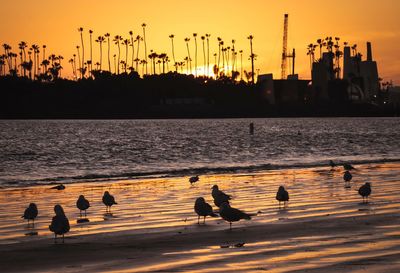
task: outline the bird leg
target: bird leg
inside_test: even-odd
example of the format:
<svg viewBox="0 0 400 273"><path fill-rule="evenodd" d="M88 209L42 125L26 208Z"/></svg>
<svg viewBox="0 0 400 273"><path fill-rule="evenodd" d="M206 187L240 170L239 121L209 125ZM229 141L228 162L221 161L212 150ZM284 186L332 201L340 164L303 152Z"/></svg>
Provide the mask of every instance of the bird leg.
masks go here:
<svg viewBox="0 0 400 273"><path fill-rule="evenodd" d="M232 222L230 222L230 232L232 229Z"/></svg>
<svg viewBox="0 0 400 273"><path fill-rule="evenodd" d="M204 216L203 224L205 224L205 222L206 216Z"/></svg>
<svg viewBox="0 0 400 273"><path fill-rule="evenodd" d="M62 243L64 243L64 234L62 234Z"/></svg>
<svg viewBox="0 0 400 273"><path fill-rule="evenodd" d="M198 226L200 223L199 224L200 215L198 215L198 216Z"/></svg>

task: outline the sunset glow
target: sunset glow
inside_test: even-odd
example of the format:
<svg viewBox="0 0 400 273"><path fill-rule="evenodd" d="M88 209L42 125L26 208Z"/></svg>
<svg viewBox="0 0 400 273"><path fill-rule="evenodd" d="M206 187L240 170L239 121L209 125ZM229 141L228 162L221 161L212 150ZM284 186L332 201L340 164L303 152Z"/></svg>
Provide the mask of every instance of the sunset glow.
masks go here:
<svg viewBox="0 0 400 273"><path fill-rule="evenodd" d="M36 2L18 0L1 3L3 12L0 27L0 42L10 44L14 52L18 52L18 43L24 40L28 44L46 45L48 54L63 55L62 75L72 78L72 68L68 61L76 51L81 42L78 28L82 26L85 46L85 59L89 60L90 52L89 30L93 30L93 66L100 61L99 44L94 41L99 36L110 33L111 37L121 35L123 39L130 39L129 31L133 31L133 37L143 36L142 23L146 23L147 56L151 50L157 53L166 53L171 61L173 58L170 35L174 34L175 55L176 61L183 62L188 53L184 38L190 38L189 45L193 70L195 66L195 45L193 33L198 33L197 41L198 45L197 60L198 73L203 75L204 59L201 35L210 34L210 71L215 61L213 54L218 52L217 37L221 37L227 45L234 39L237 50L243 50L243 62L244 70L250 70L248 34L254 35L254 53L258 56L254 66L261 74L274 73L274 78L279 78L280 74L283 28L283 14L289 13L289 30L288 49L295 48L297 53L296 64L296 71L302 79L310 79L310 66L307 54L307 45L327 36L339 37L350 44L358 44L359 51L366 57L365 42L372 42L374 58L378 63L380 77L400 84L400 54L398 48L400 42L399 19L400 2L396 0L366 1L349 1L339 0L335 2L309 0L300 2L293 0L282 1L260 0L243 1L235 0L218 2L207 0L197 2L193 1L173 0L167 2L158 0L138 1L117 0L113 1L57 1L43 0ZM132 55L130 47L126 58L125 47L121 46L121 59L131 63ZM144 43L140 43L139 56L145 57ZM118 53L118 47L112 43L111 56ZM107 66L107 56L103 55L103 66ZM174 70L172 61L169 65L169 70ZM103 49L106 55L107 47L105 42ZM186 73L185 66L182 73Z"/></svg>

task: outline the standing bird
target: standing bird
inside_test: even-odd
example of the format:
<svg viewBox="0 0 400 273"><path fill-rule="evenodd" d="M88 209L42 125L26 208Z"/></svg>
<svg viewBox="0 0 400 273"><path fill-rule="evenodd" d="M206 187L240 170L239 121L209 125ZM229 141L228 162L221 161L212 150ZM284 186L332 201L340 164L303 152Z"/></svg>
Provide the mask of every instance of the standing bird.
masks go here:
<svg viewBox="0 0 400 273"><path fill-rule="evenodd" d="M283 186L280 186L277 192L276 196L276 200L279 201L279 207L281 206L281 202L284 202L284 206L289 200L289 194L285 189Z"/></svg>
<svg viewBox="0 0 400 273"><path fill-rule="evenodd" d="M371 188L371 184L368 182L366 183L362 186L359 188L358 192L363 198L363 203L368 203L368 198L372 191Z"/></svg>
<svg viewBox="0 0 400 273"><path fill-rule="evenodd" d="M337 166L335 162L332 160L331 161L330 159L329 164L331 167L331 169L333 169Z"/></svg>
<svg viewBox="0 0 400 273"><path fill-rule="evenodd" d="M218 207L220 207L222 203L226 202L227 203L229 204L229 200L231 200L231 196L226 194L222 191L220 191L217 185L214 185L212 188L212 196L214 200L214 204Z"/></svg>
<svg viewBox="0 0 400 273"><path fill-rule="evenodd" d="M347 171L349 171L355 169L351 164L346 163L344 164L343 165L344 169Z"/></svg>
<svg viewBox="0 0 400 273"><path fill-rule="evenodd" d="M113 197L108 191L105 191L103 196L102 199L103 202L106 206L106 212L110 212L111 208L112 204L113 205L118 203L115 201L114 195Z"/></svg>
<svg viewBox="0 0 400 273"><path fill-rule="evenodd" d="M205 220L206 216L216 217L218 216L214 213L211 205L205 202L205 199L202 197L198 197L195 202L194 209L198 216L198 224L200 224L199 222L200 216L203 216L204 218L203 222L205 225Z"/></svg>
<svg viewBox="0 0 400 273"><path fill-rule="evenodd" d="M228 202L223 202L220 207L220 216L226 221L230 223L230 230L232 230L232 222L234 222L238 221L242 219L251 220L251 216L248 214L238 209L234 208L231 207Z"/></svg>
<svg viewBox="0 0 400 273"><path fill-rule="evenodd" d="M69 221L67 217L65 215L63 208L59 205L55 205L54 210L56 214L52 219L51 225L49 227L50 231L54 232L55 238L54 236L54 241L56 244L57 236L58 235L62 235L62 241L64 244L64 234L68 232L69 232L70 228Z"/></svg>
<svg viewBox="0 0 400 273"><path fill-rule="evenodd" d="M190 176L189 181L191 184L192 185L198 181L199 181L199 176L197 175L192 177L191 178Z"/></svg>
<svg viewBox="0 0 400 273"><path fill-rule="evenodd" d="M28 208L25 209L24 214L21 218L28 220L28 227L31 219L33 221L33 225L34 227L34 220L37 216L38 215L38 211L37 207L35 203L30 203L28 207Z"/></svg>
<svg viewBox="0 0 400 273"><path fill-rule="evenodd" d="M344 174L343 178L345 182L350 182L352 179L352 174L348 171L347 170Z"/></svg>
<svg viewBox="0 0 400 273"><path fill-rule="evenodd" d="M88 200L82 195L80 195L76 203L77 208L80 210L80 215L82 218L82 212L83 210L86 218L86 211L90 206L90 204Z"/></svg>

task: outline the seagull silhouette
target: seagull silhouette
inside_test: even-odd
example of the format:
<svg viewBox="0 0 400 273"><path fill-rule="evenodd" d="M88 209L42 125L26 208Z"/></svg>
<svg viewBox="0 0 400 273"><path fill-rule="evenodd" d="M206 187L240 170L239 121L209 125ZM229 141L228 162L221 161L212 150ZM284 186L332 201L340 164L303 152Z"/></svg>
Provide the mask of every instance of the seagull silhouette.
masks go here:
<svg viewBox="0 0 400 273"><path fill-rule="evenodd" d="M50 231L54 232L54 241L56 244L57 236L58 235L62 235L62 241L64 244L64 234L68 232L69 232L70 228L69 221L67 217L66 217L63 209L61 205L55 205L54 210L55 214L56 214L52 219L51 225L49 227Z"/></svg>
<svg viewBox="0 0 400 273"><path fill-rule="evenodd" d="M236 222L242 220L240 219L250 220L251 218L252 217L248 214L238 209L234 208L231 207L228 202L223 202L220 207L220 216L226 221L230 223L230 230L232 230L232 222Z"/></svg>
<svg viewBox="0 0 400 273"><path fill-rule="evenodd" d="M371 184L368 182L366 183L362 186L359 188L358 192L363 198L363 203L368 203L368 198L371 193L372 193Z"/></svg>
<svg viewBox="0 0 400 273"><path fill-rule="evenodd" d="M229 204L229 200L231 200L231 196L224 193L223 191L219 190L218 185L214 185L212 188L212 193L211 193L214 200L214 204L218 207L220 207L222 203L226 202L227 203Z"/></svg>
<svg viewBox="0 0 400 273"><path fill-rule="evenodd" d="M86 211L90 206L90 204L88 200L82 195L80 195L76 203L77 208L80 210L80 215L82 218L82 212L83 210L86 218Z"/></svg>
<svg viewBox="0 0 400 273"><path fill-rule="evenodd" d="M66 188L63 184L59 184L59 185L53 187L50 189L64 190Z"/></svg>
<svg viewBox="0 0 400 273"><path fill-rule="evenodd" d="M207 216L216 217L218 216L214 213L211 205L205 202L205 199L202 197L198 197L195 202L194 209L198 216L198 225L199 223L200 225L199 220L202 215L204 218L203 223L205 224L206 215Z"/></svg>
<svg viewBox="0 0 400 273"><path fill-rule="evenodd" d="M198 181L199 181L199 176L197 175L192 177L191 178L190 176L189 181L191 184L192 185Z"/></svg>
<svg viewBox="0 0 400 273"><path fill-rule="evenodd" d="M345 171L344 175L343 176L344 181L346 182L350 182L352 179L352 175L349 171Z"/></svg>
<svg viewBox="0 0 400 273"><path fill-rule="evenodd" d="M279 208L281 204L281 202L284 202L284 206L289 200L289 194L285 189L283 186L280 186L277 192L276 196L276 200L279 201Z"/></svg>
<svg viewBox="0 0 400 273"><path fill-rule="evenodd" d="M38 211L37 207L35 203L30 203L28 207L28 208L25 209L24 214L21 218L28 220L28 227L31 219L33 222L33 227L34 225L34 220L37 216L38 215Z"/></svg>
<svg viewBox="0 0 400 273"><path fill-rule="evenodd" d="M117 204L118 204L115 200L114 196L113 196L107 191L105 191L103 196L102 199L103 202L106 206L106 212L110 212L111 208L112 205Z"/></svg>
<svg viewBox="0 0 400 273"><path fill-rule="evenodd" d="M349 171L355 169L351 164L346 163L344 164L343 165L344 169L347 171Z"/></svg>

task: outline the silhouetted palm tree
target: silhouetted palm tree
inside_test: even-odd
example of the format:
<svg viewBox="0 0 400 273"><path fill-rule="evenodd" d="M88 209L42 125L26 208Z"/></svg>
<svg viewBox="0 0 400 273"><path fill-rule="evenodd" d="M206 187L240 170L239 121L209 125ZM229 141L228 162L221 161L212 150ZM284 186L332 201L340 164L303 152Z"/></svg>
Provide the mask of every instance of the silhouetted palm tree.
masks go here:
<svg viewBox="0 0 400 273"><path fill-rule="evenodd" d="M253 52L253 41L254 37L255 36L251 35L249 36L248 37L248 38L250 42L250 46L251 56L250 54L252 69L252 73L251 71L252 75L251 75L252 77L252 84L256 83L255 82L254 77L254 64L255 54Z"/></svg>
<svg viewBox="0 0 400 273"><path fill-rule="evenodd" d="M23 41L21 41L18 45L21 52L20 53L21 66L22 66L23 70L23 75L25 78L26 74L26 65L23 66L21 65L25 62L26 62L26 53L25 48L27 47L27 43Z"/></svg>
<svg viewBox="0 0 400 273"><path fill-rule="evenodd" d="M188 56L187 60L189 63L190 67L190 74L192 74L192 70L191 59L190 55L189 44L190 38L186 38L183 40L187 43L186 44L188 54L187 58ZM189 67L187 67L188 68L189 70Z"/></svg>
<svg viewBox="0 0 400 273"><path fill-rule="evenodd" d="M205 36L201 36L202 43L203 53L203 73L205 77L207 74L206 70L207 64L206 59L205 44L205 38L206 38Z"/></svg>
<svg viewBox="0 0 400 273"><path fill-rule="evenodd" d="M142 37L138 35L135 40L136 41L138 42L137 49L136 62L136 71L138 71L139 67L138 69L139 62L144 66L145 64L141 62L140 58L139 57L140 41L142 40L143 42L143 38ZM142 74L143 76L143 73Z"/></svg>
<svg viewBox="0 0 400 273"><path fill-rule="evenodd" d="M157 57L159 57L162 63L162 72L164 75L165 71L165 64L168 60L167 61L168 57L166 53L162 53Z"/></svg>
<svg viewBox="0 0 400 273"><path fill-rule="evenodd" d="M83 78L83 74L82 71L83 73L83 68L81 64L80 51L80 46L76 46L77 51L78 55L78 61L79 67L78 71L80 72L81 78Z"/></svg>
<svg viewBox="0 0 400 273"><path fill-rule="evenodd" d="M118 62L116 74L119 74L119 70L120 56L120 41L122 41L123 40L121 36L120 35L116 35L113 40L117 46L118 48Z"/></svg>
<svg viewBox="0 0 400 273"><path fill-rule="evenodd" d="M197 33L193 33L194 40L195 44L195 76L197 77L197 54L198 56L197 52L198 54L197 39Z"/></svg>
<svg viewBox="0 0 400 273"><path fill-rule="evenodd" d="M78 29L78 30L80 34L81 40L82 50L82 78L84 77L84 73L83 72L84 72L83 68L85 67L84 49L83 33L83 28L81 27L79 28Z"/></svg>
<svg viewBox="0 0 400 273"><path fill-rule="evenodd" d="M221 48L222 46L223 48L223 44L224 44L221 38L219 37L217 37L218 45L218 60L217 67L219 71L220 64Z"/></svg>
<svg viewBox="0 0 400 273"><path fill-rule="evenodd" d="M102 46L105 41L105 38L102 36L98 36L98 38L94 41L98 43L99 43L100 56L99 69L101 72L102 68L102 57L103 55Z"/></svg>
<svg viewBox="0 0 400 273"><path fill-rule="evenodd" d="M93 31L91 30L89 30L90 38L90 60L89 73L92 74L92 65L93 61L92 52L92 39Z"/></svg>
<svg viewBox="0 0 400 273"><path fill-rule="evenodd" d="M243 80L243 50L240 50L239 52L241 56L241 80Z"/></svg>
<svg viewBox="0 0 400 273"><path fill-rule="evenodd" d="M172 34L168 37L171 39L172 49L172 53L175 69L176 67L176 71L177 73L178 68L177 68L175 55L174 42L174 37L176 37Z"/></svg>
<svg viewBox="0 0 400 273"><path fill-rule="evenodd" d="M132 49L132 55L131 68L135 67L134 66L135 55L134 42L133 31L129 31L130 39L130 41Z"/></svg>
<svg viewBox="0 0 400 273"><path fill-rule="evenodd" d="M6 44L3 44L3 46L5 53L5 58L7 62L8 66L9 74L12 67L12 61L9 57L11 56L9 54L11 49L12 49L10 45Z"/></svg>
<svg viewBox="0 0 400 273"><path fill-rule="evenodd" d="M143 32L143 37L145 49L145 59L146 63L145 64L146 70L146 74L148 74L147 57L147 48L146 33L146 26L148 26L144 23L142 24Z"/></svg>
<svg viewBox="0 0 400 273"><path fill-rule="evenodd" d="M206 35L207 43L207 76L211 76L209 75L210 63L210 52L209 43L209 39L211 35L212 34L206 34L205 37Z"/></svg>
<svg viewBox="0 0 400 273"><path fill-rule="evenodd" d="M112 73L111 68L111 62L110 57L111 59L110 52L110 35L111 34L107 33L104 35L107 39L108 49L108 62L109 72Z"/></svg>
<svg viewBox="0 0 400 273"><path fill-rule="evenodd" d="M125 45L126 49L125 55L126 53L125 60L125 73L127 72L126 70L128 59L128 48L130 43L129 39L124 39L126 40L122 40L122 44Z"/></svg>
<svg viewBox="0 0 400 273"><path fill-rule="evenodd" d="M113 56L114 64L114 73L117 74L117 65L116 56L118 55L114 54ZM118 72L119 70L119 64L118 66Z"/></svg>

